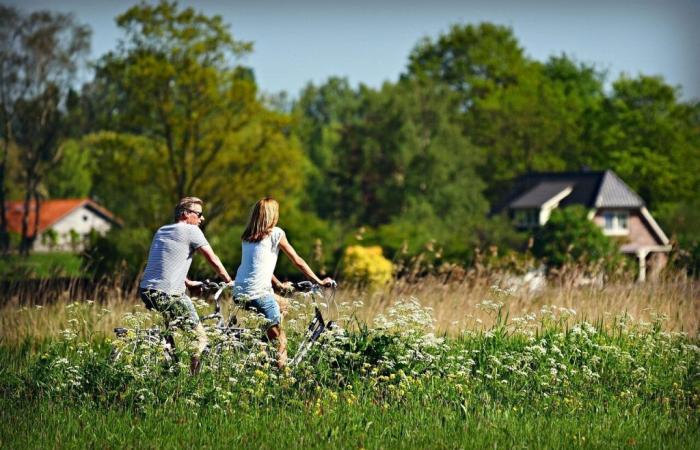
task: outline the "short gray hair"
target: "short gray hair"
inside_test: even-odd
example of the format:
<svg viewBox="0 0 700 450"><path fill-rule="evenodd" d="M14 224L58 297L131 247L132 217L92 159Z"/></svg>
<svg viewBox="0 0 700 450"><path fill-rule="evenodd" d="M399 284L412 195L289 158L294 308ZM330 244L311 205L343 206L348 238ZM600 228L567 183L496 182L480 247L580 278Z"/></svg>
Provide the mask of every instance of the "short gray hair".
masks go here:
<svg viewBox="0 0 700 450"><path fill-rule="evenodd" d="M185 197L180 200L175 208L174 213L174 219L176 222L180 220L180 217L194 205L199 205L203 207L203 202L200 198L194 197Z"/></svg>

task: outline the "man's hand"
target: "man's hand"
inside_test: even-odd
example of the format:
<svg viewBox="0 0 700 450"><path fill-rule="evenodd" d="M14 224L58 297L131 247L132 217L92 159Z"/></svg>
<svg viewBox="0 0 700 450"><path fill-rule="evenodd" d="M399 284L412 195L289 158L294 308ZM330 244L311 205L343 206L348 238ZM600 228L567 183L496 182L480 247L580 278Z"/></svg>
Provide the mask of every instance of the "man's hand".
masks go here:
<svg viewBox="0 0 700 450"><path fill-rule="evenodd" d="M191 295L199 297L203 294L203 283L200 281L192 281L186 278L185 283L185 284L187 288Z"/></svg>
<svg viewBox="0 0 700 450"><path fill-rule="evenodd" d="M276 281L274 284L274 288L279 292L282 294L288 294L292 293L295 289L293 283L288 281L283 283L278 281L275 277L274 281Z"/></svg>
<svg viewBox="0 0 700 450"><path fill-rule="evenodd" d="M200 287L204 284L200 281L194 281L187 279L186 278L185 283L187 288L190 289Z"/></svg>

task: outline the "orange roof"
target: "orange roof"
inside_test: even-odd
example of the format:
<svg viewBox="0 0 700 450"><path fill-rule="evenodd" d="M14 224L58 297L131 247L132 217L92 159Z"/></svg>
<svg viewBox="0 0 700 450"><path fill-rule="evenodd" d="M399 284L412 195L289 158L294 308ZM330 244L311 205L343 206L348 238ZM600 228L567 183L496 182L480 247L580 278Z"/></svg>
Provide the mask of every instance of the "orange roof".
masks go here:
<svg viewBox="0 0 700 450"><path fill-rule="evenodd" d="M108 220L114 223L121 224L121 221L110 212L92 200L87 198L81 199L59 199L45 200L40 203L39 225L38 223L39 232L42 232L49 228L62 218L77 208L86 206L103 216ZM6 212L9 232L21 233L24 205L24 201L8 201L6 204ZM34 225L35 221L34 206L33 200L29 207L30 210L28 219L29 235L35 235Z"/></svg>

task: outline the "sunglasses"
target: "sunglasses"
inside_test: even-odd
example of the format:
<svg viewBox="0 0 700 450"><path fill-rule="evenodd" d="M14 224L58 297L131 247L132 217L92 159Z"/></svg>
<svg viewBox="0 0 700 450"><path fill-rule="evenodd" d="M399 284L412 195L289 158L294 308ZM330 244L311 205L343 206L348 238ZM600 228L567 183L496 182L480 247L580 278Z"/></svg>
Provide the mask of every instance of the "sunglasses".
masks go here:
<svg viewBox="0 0 700 450"><path fill-rule="evenodd" d="M190 213L196 214L198 218L201 218L203 216L203 212L190 210L191 209L186 209L186 211L188 211Z"/></svg>

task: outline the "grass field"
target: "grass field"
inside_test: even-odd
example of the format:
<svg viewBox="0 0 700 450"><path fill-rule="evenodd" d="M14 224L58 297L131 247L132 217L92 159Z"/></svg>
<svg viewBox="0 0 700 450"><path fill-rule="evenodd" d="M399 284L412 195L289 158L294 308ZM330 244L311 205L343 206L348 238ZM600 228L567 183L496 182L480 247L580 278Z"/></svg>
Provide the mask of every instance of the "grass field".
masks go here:
<svg viewBox="0 0 700 450"><path fill-rule="evenodd" d="M644 406L631 411L628 404L614 399L603 407L592 407L585 411L538 412L532 409L517 411L485 405L474 406L465 413L460 409L434 402L411 401L394 404L386 408L367 402L351 407L327 408L322 415L310 414L306 408L279 404L266 406L255 412L237 411L228 414L206 408L196 409L180 404L139 414L123 410L45 402L27 403L20 405L3 401L0 417L3 423L0 444L4 448L254 448L267 449L290 448L369 448L376 449L413 448L436 449L469 448L678 448L689 449L698 448L698 417L671 412L659 406Z"/></svg>
<svg viewBox="0 0 700 450"><path fill-rule="evenodd" d="M245 351L230 351L217 360L209 359L199 377L188 376L186 364L167 365L158 346L141 344L130 347L124 358L110 363L111 340L109 329L116 323L145 328L159 321L127 298L106 303L58 301L44 307L5 305L0 320L0 448L90 447L165 448L185 447L266 448L550 448L585 447L700 448L700 352L697 329L698 283L686 280L643 285L607 286L600 290L554 287L535 296L471 285L397 285L389 292L340 291L324 310L326 315L339 320L343 328L328 334L293 372L273 369L274 352L252 336ZM311 309L300 299L287 320L292 356L296 350ZM187 361L187 333L178 335L182 361Z"/></svg>

